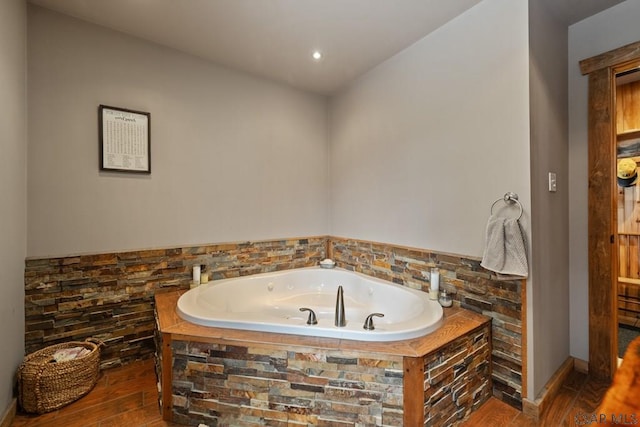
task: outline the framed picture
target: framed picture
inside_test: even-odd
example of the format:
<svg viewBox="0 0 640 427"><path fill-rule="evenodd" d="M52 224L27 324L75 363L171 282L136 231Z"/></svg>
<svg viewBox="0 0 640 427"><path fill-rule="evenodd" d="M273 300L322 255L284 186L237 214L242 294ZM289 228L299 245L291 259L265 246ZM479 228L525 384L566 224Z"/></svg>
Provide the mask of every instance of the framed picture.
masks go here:
<svg viewBox="0 0 640 427"><path fill-rule="evenodd" d="M150 113L108 106L100 104L99 111L100 170L150 174L151 170L150 143Z"/></svg>

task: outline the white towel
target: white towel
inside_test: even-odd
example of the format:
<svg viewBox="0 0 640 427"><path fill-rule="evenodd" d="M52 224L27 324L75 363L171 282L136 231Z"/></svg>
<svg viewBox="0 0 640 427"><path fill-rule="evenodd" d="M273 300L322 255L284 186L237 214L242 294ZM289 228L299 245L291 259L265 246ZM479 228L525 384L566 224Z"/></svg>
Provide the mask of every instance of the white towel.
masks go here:
<svg viewBox="0 0 640 427"><path fill-rule="evenodd" d="M481 266L496 273L526 277L528 276L528 265L525 244L521 228L518 219L512 219L491 215L487 223L485 247Z"/></svg>

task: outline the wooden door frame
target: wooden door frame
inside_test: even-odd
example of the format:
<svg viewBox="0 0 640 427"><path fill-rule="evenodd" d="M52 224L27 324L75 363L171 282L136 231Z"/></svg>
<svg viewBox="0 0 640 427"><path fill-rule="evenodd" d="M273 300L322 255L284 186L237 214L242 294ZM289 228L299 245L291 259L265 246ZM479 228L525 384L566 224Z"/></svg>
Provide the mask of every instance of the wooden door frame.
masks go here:
<svg viewBox="0 0 640 427"><path fill-rule="evenodd" d="M582 61L580 65L582 74L589 76L588 129L588 241L589 273L589 373L598 378L612 378L617 366L617 303L618 240L617 231L617 193L615 175L616 160L615 127L615 73L629 63L640 60L640 42L636 42Z"/></svg>

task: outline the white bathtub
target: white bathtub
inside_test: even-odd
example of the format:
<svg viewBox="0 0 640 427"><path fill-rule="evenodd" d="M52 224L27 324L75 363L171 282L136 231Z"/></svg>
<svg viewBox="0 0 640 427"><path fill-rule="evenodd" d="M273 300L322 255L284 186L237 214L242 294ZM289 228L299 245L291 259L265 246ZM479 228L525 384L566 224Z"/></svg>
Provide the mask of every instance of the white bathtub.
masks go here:
<svg viewBox="0 0 640 427"><path fill-rule="evenodd" d="M214 281L190 290L179 298L177 308L179 316L188 321L205 326L368 341L392 341L419 337L436 330L442 322L443 311L439 303L428 298L428 294L375 278L341 269L326 269L311 267ZM338 285L343 285L346 326L342 327L333 326ZM315 325L306 325L308 313L298 311L302 306L313 309L319 322ZM363 328L366 317L372 313L383 313L384 317L374 317L375 330L367 330Z"/></svg>

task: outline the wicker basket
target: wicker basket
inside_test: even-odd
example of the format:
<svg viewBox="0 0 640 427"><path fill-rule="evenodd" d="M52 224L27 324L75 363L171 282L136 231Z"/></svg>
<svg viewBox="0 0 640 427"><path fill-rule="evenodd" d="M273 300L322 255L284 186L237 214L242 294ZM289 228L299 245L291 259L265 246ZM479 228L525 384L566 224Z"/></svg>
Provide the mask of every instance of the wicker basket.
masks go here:
<svg viewBox="0 0 640 427"><path fill-rule="evenodd" d="M100 347L103 343L90 338L83 342L69 342L50 346L30 354L25 358L18 371L18 398L21 406L25 412L41 414L52 411L72 402L86 394L94 387L99 375ZM54 353L61 348L85 347L91 351L87 354L72 360L57 362L51 362Z"/></svg>

